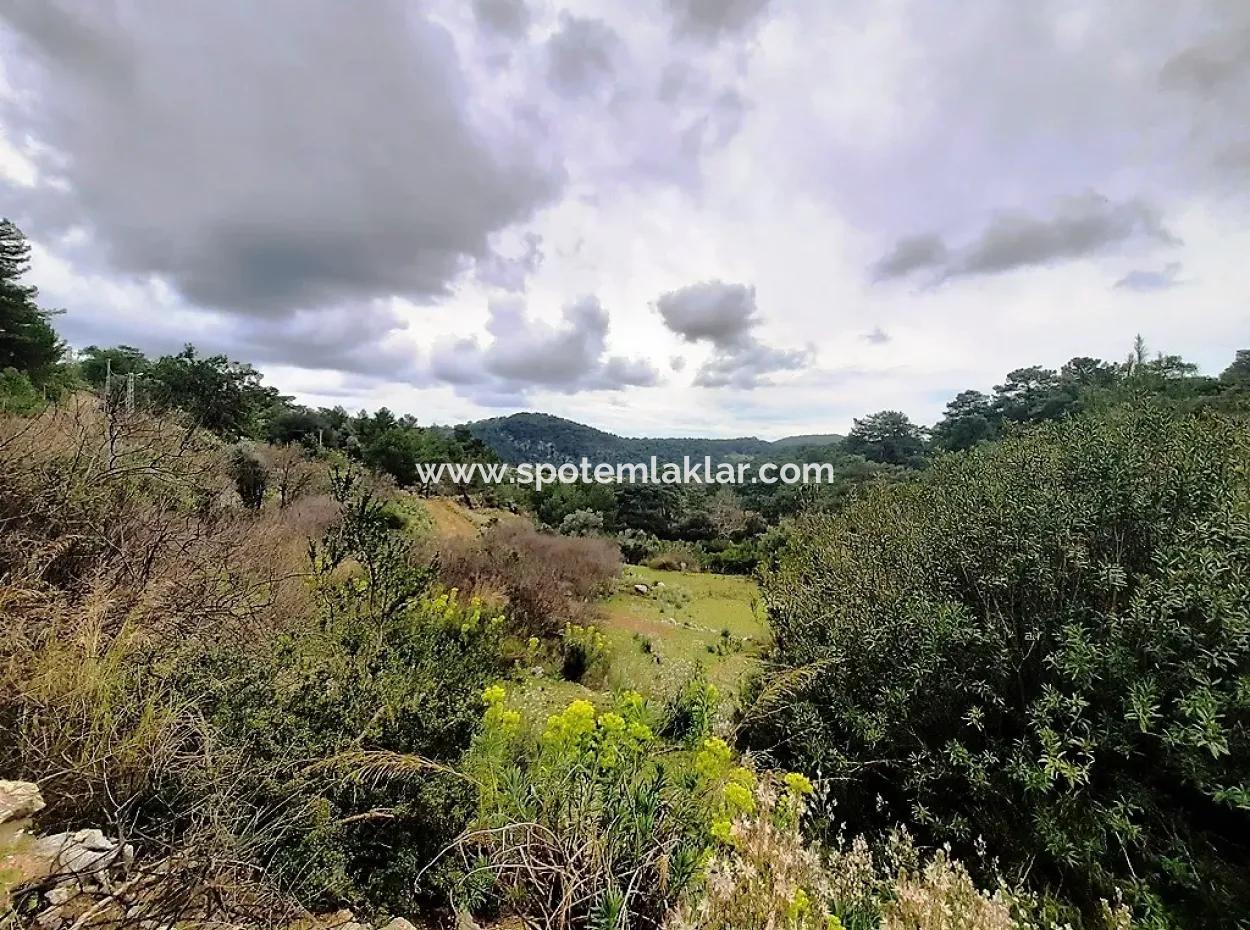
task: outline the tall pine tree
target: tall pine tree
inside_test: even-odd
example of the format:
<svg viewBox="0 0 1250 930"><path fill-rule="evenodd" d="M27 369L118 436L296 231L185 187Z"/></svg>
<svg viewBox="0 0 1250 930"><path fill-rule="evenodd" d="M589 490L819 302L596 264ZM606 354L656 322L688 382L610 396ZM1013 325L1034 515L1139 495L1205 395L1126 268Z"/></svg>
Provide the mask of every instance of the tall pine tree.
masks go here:
<svg viewBox="0 0 1250 930"><path fill-rule="evenodd" d="M29 268L30 246L21 230L10 219L0 219L0 370L13 368L28 375L32 382L38 383L49 377L63 356L64 348L49 320L50 314L36 304L37 288L20 283L20 279Z"/></svg>

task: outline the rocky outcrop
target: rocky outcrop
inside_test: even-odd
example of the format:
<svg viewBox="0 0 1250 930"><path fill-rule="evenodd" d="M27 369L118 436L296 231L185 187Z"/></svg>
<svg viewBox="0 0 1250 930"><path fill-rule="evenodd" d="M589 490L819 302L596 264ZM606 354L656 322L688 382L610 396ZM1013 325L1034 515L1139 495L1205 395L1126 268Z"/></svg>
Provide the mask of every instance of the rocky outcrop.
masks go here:
<svg viewBox="0 0 1250 930"><path fill-rule="evenodd" d="M0 780L0 825L26 819L43 809L45 805L38 786L29 782Z"/></svg>
<svg viewBox="0 0 1250 930"><path fill-rule="evenodd" d="M31 853L46 862L48 866L48 874L65 876L81 882L86 877L106 878L108 869L114 866L129 867L133 862L133 848L128 844L123 845L106 837L102 831L97 829L86 829L73 832L60 833L38 838L31 847Z"/></svg>
<svg viewBox="0 0 1250 930"><path fill-rule="evenodd" d="M45 807L38 786L28 782L0 781L0 890L0 910L7 908L16 895L24 895L32 925L40 930L56 930L77 920L99 900L108 900L117 886L124 882L133 863L133 848L108 837L99 829L88 829L54 834L36 838L31 835L31 817Z"/></svg>

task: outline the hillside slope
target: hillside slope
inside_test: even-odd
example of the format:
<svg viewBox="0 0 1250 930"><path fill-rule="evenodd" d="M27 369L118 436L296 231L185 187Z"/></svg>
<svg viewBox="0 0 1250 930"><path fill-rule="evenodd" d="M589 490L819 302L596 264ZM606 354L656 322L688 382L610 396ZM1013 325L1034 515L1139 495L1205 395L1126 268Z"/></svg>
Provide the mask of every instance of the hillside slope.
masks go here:
<svg viewBox="0 0 1250 930"><path fill-rule="evenodd" d="M773 442L753 437L721 439L666 437L641 438L623 437L573 421L547 414L529 412L477 421L467 425L470 432L506 462L577 462L584 458L596 462L642 462L653 456L665 461L680 461L683 456L698 458L709 456L718 461L722 461L761 456L784 449L788 452L805 447L828 445L842 438L835 435L794 436Z"/></svg>

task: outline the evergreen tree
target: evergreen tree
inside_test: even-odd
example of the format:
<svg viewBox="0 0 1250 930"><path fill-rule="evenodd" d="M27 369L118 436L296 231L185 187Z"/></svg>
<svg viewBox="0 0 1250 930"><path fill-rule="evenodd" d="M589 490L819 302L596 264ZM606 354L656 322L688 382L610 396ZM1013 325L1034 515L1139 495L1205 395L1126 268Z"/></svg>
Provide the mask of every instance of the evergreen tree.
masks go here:
<svg viewBox="0 0 1250 930"><path fill-rule="evenodd" d="M11 220L0 218L0 369L13 368L26 373L35 384L47 381L64 355L64 348L49 320L50 314L36 304L37 289L19 281L29 268L30 245L21 231Z"/></svg>
<svg viewBox="0 0 1250 930"><path fill-rule="evenodd" d="M845 450L863 456L869 460L889 464L914 466L920 464L925 450L924 436L922 428L912 423L903 412L886 410L856 420L844 443Z"/></svg>

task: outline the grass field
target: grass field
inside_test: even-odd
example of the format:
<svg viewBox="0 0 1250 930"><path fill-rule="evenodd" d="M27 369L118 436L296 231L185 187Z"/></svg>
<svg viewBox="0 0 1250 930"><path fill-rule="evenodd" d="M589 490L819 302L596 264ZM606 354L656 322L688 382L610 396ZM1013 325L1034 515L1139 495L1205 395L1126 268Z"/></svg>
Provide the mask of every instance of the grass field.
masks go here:
<svg viewBox="0 0 1250 930"><path fill-rule="evenodd" d="M753 580L739 576L685 573L626 566L617 592L603 604L601 627L613 650L608 687L630 687L659 696L667 694L699 669L726 694L736 691L768 641L757 588ZM647 586L647 594L638 594L634 588L637 583Z"/></svg>
<svg viewBox="0 0 1250 930"><path fill-rule="evenodd" d="M639 566L625 566L612 594L595 605L597 616L593 621L605 635L611 653L608 673L593 688L559 679L557 664L544 660L544 674L526 679L521 705L532 704L535 709L555 709L579 697L602 703L612 692L632 688L662 702L700 669L727 699L738 692L744 679L767 645L768 634L757 587L752 579L739 576L657 570ZM525 519L514 514L488 508L467 509L458 501L447 498L420 499L413 495L406 499L420 525L429 526L441 538L463 538L476 535L494 519ZM635 591L635 585L645 585L646 593Z"/></svg>

